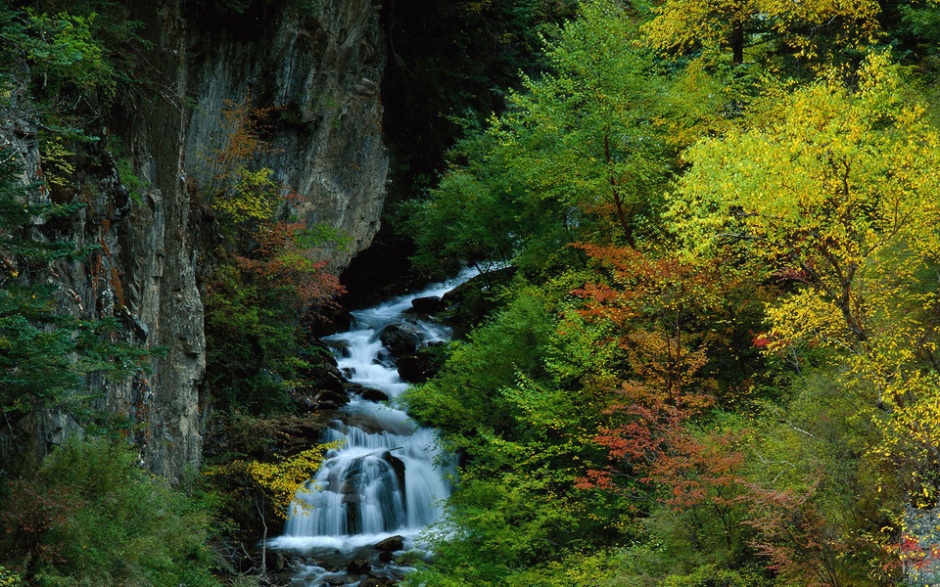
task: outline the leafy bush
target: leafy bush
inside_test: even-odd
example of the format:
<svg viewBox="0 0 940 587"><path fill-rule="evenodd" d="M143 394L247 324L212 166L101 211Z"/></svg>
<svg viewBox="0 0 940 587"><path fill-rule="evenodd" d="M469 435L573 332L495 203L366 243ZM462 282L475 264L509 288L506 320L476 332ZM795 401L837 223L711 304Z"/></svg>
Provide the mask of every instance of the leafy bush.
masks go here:
<svg viewBox="0 0 940 587"><path fill-rule="evenodd" d="M214 560L207 546L210 511L206 503L195 496L169 488L163 479L151 476L139 466L137 454L128 446L105 440L78 441L74 440L60 447L45 460L35 476L8 483L2 503L3 511L0 520L5 531L0 541L6 560L0 561L38 586L88 586L103 587L123 585L211 587L219 585L210 573Z"/></svg>

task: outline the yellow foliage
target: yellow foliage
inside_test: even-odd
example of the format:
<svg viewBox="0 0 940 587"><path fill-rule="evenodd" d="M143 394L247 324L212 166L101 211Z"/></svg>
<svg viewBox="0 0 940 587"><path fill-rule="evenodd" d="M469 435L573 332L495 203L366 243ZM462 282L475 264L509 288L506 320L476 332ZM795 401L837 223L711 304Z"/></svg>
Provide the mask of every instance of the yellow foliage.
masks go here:
<svg viewBox="0 0 940 587"><path fill-rule="evenodd" d="M685 153L693 167L670 197L672 229L686 240L688 251L706 255L735 255L765 272L762 278L786 284L788 292L766 308L772 339L768 352L804 345L829 348L839 368L845 389L868 396L882 440L870 449L877 457L892 463L906 463L907 470L930 471L940 464L940 376L932 366L940 333L937 317L940 303L936 277L940 258L940 175L940 134L926 120L923 106L904 102L899 69L884 55L873 55L861 69L855 89L846 87L835 73L812 86L794 91L788 87L768 94L749 115L746 126L700 142Z"/></svg>
<svg viewBox="0 0 940 587"><path fill-rule="evenodd" d="M19 587L24 584L19 574L9 570L2 566L0 566L0 587Z"/></svg>
<svg viewBox="0 0 940 587"><path fill-rule="evenodd" d="M278 516L284 518L298 493L307 490L306 484L313 476L323 462L325 453L340 446L340 441L318 445L288 458L273 463L254 461L244 461L238 460L213 472L213 473L245 478L262 492L266 498L270 499Z"/></svg>
<svg viewBox="0 0 940 587"><path fill-rule="evenodd" d="M215 202L215 208L224 215L231 222L237 225L246 222L267 220L273 218L278 204L279 184L272 179L273 171L267 167L254 171L241 167L236 172L232 173L230 177L233 184L229 189L217 195Z"/></svg>
<svg viewBox="0 0 940 587"><path fill-rule="evenodd" d="M68 177L75 173L75 167L69 160L76 154L65 146L65 141L60 135L55 135L41 142L41 154L45 178L48 184L61 187L67 187L72 184Z"/></svg>
<svg viewBox="0 0 940 587"><path fill-rule="evenodd" d="M704 56L715 55L736 43L741 49L746 43L745 36L753 29L762 30L761 34L778 36L784 44L795 50L797 57L815 58L820 50L835 48L816 45L819 28L827 27L833 29L836 46L856 48L871 43L877 28L877 17L881 9L875 0L808 0L801 2L786 0L667 0L654 9L656 17L644 27L648 41L653 48L665 52L683 52L700 48Z"/></svg>
<svg viewBox="0 0 940 587"><path fill-rule="evenodd" d="M842 347L869 339L878 310L900 305L909 310L920 301L912 298L899 302L897 295L909 296L912 281L938 246L933 230L940 222L940 179L934 171L940 166L939 134L924 121L922 107L905 105L897 95L898 71L885 57L874 55L861 71L858 89L853 93L833 77L798 92L770 92L750 127L730 131L721 137L701 141L685 153L693 168L670 199L672 225L698 253L710 254L735 243L768 264L775 278L805 283L809 287L770 311L775 329L786 341L808 340Z"/></svg>

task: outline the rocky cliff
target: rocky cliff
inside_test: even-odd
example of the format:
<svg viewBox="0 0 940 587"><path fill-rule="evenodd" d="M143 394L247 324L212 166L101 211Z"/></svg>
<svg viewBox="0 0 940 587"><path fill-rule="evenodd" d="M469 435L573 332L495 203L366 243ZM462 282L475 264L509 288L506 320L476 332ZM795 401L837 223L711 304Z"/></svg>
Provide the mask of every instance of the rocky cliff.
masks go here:
<svg viewBox="0 0 940 587"><path fill-rule="evenodd" d="M339 230L343 245L321 253L337 270L346 266L354 255L368 246L378 229L389 161L382 138L382 109L379 92L385 63L385 51L377 0L320 0L303 6L272 6L229 19L224 27L204 27L215 32L192 34L188 57L192 111L186 135L186 171L200 183L208 183L212 174L211 153L227 140L222 113L229 106L250 100L252 107L267 112L263 130L269 147L257 155L255 165L273 169L275 180L300 194L290 208L309 226L323 225Z"/></svg>
<svg viewBox="0 0 940 587"><path fill-rule="evenodd" d="M250 94L255 105L277 112L277 123L266 137L272 146L257 162L273 170L275 179L297 192L290 204L291 212L312 226L327 226L345 235L346 248L314 252L338 270L369 243L378 228L388 162L381 136L382 110L378 90L384 66L384 51L378 3L370 0L327 0L295 8L271 2L234 20L235 27L204 21L206 12L184 7L181 0L135 1L124 3L132 17L145 24L140 34L152 43L145 58L147 69L137 95L124 98L95 132L105 139L77 154L69 188L50 195L87 204L70 225L68 237L80 244L93 244L96 250L87 258L58 266L55 271L61 310L89 318L116 316L125 324L124 339L159 351L150 370L120 384L94 379L88 385L104 392L101 405L125 420L149 468L172 479L199 462L201 452L199 383L205 372L205 341L198 275L212 223L192 188L211 173L204 154L224 141L221 112L229 101L240 102ZM0 464L35 460L68 435L82 433L73 420L59 412L29 416L0 432ZM26 165L25 183L43 179L44 161L36 140L37 124L26 94L12 94L0 123L0 144L13 147ZM121 167L108 143L119 136L131 173Z"/></svg>

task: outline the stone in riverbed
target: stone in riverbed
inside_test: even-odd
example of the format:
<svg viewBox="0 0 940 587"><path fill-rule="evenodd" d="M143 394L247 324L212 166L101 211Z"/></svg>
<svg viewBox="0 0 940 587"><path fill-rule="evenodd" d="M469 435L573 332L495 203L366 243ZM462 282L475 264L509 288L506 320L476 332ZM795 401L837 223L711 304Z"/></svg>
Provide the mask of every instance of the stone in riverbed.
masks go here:
<svg viewBox="0 0 940 587"><path fill-rule="evenodd" d="M391 454L391 451L387 451L383 453L382 458L387 462L388 462L395 474L402 492L404 495L405 489L405 478L406 468L404 462L400 459Z"/></svg>
<svg viewBox="0 0 940 587"><path fill-rule="evenodd" d="M315 396L313 400L317 410L334 410L346 405L349 401L348 396L344 393L336 392L328 390L323 390Z"/></svg>
<svg viewBox="0 0 940 587"><path fill-rule="evenodd" d="M405 382L414 384L426 382L430 376L430 361L424 356L413 354L401 356L397 362L399 376Z"/></svg>
<svg viewBox="0 0 940 587"><path fill-rule="evenodd" d="M447 304L443 302L439 296L427 296L413 299L412 302L412 307L415 312L422 314L432 314L443 311L447 309Z"/></svg>
<svg viewBox="0 0 940 587"><path fill-rule="evenodd" d="M373 546L374 549L385 552L391 552L403 550L404 546L403 541L403 536L397 535L384 539Z"/></svg>
<svg viewBox="0 0 940 587"><path fill-rule="evenodd" d="M385 346L394 356L399 357L416 353L422 342L422 338L420 329L412 324L403 323L401 324L391 324L384 328L380 334L379 338Z"/></svg>
<svg viewBox="0 0 940 587"><path fill-rule="evenodd" d="M346 567L346 571L353 576L358 576L371 572L371 565L365 559L357 559L349 562Z"/></svg>
<svg viewBox="0 0 940 587"><path fill-rule="evenodd" d="M389 396L385 393L379 390L374 389L370 388L363 388L360 392L361 398L368 401L377 402L386 402L389 400Z"/></svg>

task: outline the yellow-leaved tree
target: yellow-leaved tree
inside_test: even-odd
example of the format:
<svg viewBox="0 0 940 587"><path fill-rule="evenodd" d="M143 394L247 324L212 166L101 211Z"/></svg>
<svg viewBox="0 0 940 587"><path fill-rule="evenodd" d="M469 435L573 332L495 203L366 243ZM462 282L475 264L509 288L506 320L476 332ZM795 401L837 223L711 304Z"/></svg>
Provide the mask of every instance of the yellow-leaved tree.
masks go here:
<svg viewBox="0 0 940 587"><path fill-rule="evenodd" d="M878 4L875 0L807 0L799 2L788 0L666 0L653 9L657 16L645 27L652 47L665 52L678 52L699 51L710 56L730 49L735 65L744 62L744 48L750 45L758 46L777 41L800 57L815 58L821 50L831 50L841 47L853 47L870 42L877 28Z"/></svg>
<svg viewBox="0 0 940 587"><path fill-rule="evenodd" d="M940 269L940 135L927 119L923 107L903 97L901 71L886 55L874 54L852 77L838 71L805 88L782 87L768 94L746 118L743 127L696 144L684 154L692 168L669 197L672 228L686 241L688 250L707 255L732 253L764 270L763 278L776 280L786 293L767 307L770 351L807 346L828 349L842 376L844 389L864 399L865 414L878 424L882 438L867 451L890 465L891 476L901 471L907 495L921 495L920 503L935 503L940 482L940 365L937 354L940 308L938 293Z"/></svg>
<svg viewBox="0 0 940 587"><path fill-rule="evenodd" d="M268 527L267 522L268 507L270 504L273 516L285 520L293 503L306 507L305 503L295 499L298 493L311 490L308 483L321 465L327 452L340 447L342 443L338 441L316 445L289 457L281 458L273 462L264 462L256 460L236 460L227 465L207 470L207 474L216 477L217 482L224 480L232 488L231 492L232 498L250 501L256 510L264 530L262 541L261 574L267 573L265 563Z"/></svg>

